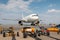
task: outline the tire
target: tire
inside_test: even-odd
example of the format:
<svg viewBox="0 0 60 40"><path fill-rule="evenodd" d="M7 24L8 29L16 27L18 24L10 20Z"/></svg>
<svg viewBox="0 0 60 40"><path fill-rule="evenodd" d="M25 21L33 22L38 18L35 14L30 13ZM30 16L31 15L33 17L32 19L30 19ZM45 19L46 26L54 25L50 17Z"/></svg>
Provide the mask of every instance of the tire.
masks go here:
<svg viewBox="0 0 60 40"><path fill-rule="evenodd" d="M34 32L33 37L37 37L36 32L35 34Z"/></svg>
<svg viewBox="0 0 60 40"><path fill-rule="evenodd" d="M43 34L44 35L46 35L45 31Z"/></svg>
<svg viewBox="0 0 60 40"><path fill-rule="evenodd" d="M38 33L38 36L40 36L40 33Z"/></svg>
<svg viewBox="0 0 60 40"><path fill-rule="evenodd" d="M2 30L1 33L2 35Z"/></svg>
<svg viewBox="0 0 60 40"><path fill-rule="evenodd" d="M44 35L43 31L41 34Z"/></svg>
<svg viewBox="0 0 60 40"><path fill-rule="evenodd" d="M6 37L5 31L3 34L3 37Z"/></svg>
<svg viewBox="0 0 60 40"><path fill-rule="evenodd" d="M23 33L23 38L27 38L27 33Z"/></svg>
<svg viewBox="0 0 60 40"><path fill-rule="evenodd" d="M17 32L17 36L19 37L19 32Z"/></svg>
<svg viewBox="0 0 60 40"><path fill-rule="evenodd" d="M47 33L47 36L50 36L50 33Z"/></svg>
<svg viewBox="0 0 60 40"><path fill-rule="evenodd" d="M60 28L59 31L56 33L59 34L60 32Z"/></svg>
<svg viewBox="0 0 60 40"><path fill-rule="evenodd" d="M58 30L57 34L59 34L60 32Z"/></svg>

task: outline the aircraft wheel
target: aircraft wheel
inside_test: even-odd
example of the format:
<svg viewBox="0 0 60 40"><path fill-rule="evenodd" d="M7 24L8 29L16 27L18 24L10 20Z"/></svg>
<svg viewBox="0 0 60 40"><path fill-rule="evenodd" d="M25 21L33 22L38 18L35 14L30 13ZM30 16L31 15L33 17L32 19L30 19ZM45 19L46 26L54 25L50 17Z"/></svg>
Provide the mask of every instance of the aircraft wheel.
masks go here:
<svg viewBox="0 0 60 40"><path fill-rule="evenodd" d="M19 25L24 25L22 23Z"/></svg>
<svg viewBox="0 0 60 40"><path fill-rule="evenodd" d="M27 33L25 31L23 34L23 38L27 38Z"/></svg>

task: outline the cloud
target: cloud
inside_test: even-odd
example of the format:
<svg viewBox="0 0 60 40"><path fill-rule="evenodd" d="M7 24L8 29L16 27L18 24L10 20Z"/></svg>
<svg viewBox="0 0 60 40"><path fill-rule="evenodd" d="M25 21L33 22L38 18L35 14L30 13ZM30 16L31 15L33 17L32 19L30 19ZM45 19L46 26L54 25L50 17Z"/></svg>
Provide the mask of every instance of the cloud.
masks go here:
<svg viewBox="0 0 60 40"><path fill-rule="evenodd" d="M16 12L21 12L21 10L26 13L30 13L28 14L33 13L35 12L33 12L29 9L29 5L33 2L35 1L39 1L39 2L43 0L26 0L28 1L20 0L10 0L6 3L8 4L0 4L0 9L4 9L2 10L4 13L7 12L5 13L9 12L18 13Z"/></svg>
<svg viewBox="0 0 60 40"><path fill-rule="evenodd" d="M56 6L56 4L49 4L48 7L52 7Z"/></svg>
<svg viewBox="0 0 60 40"><path fill-rule="evenodd" d="M49 9L48 12L49 13L60 13L60 10L53 9Z"/></svg>
<svg viewBox="0 0 60 40"><path fill-rule="evenodd" d="M5 7L10 8L15 8L17 6L21 8L28 8L29 4L34 0L25 1L21 0L11 0L7 3L9 4Z"/></svg>
<svg viewBox="0 0 60 40"><path fill-rule="evenodd" d="M45 1L47 0L34 0L34 2L40 2Z"/></svg>
<svg viewBox="0 0 60 40"><path fill-rule="evenodd" d="M42 23L48 24L52 23L53 24L60 24L60 15L53 14L55 15L51 14L46 14L48 13L44 14L40 14L39 17L40 15L40 20L42 20L41 23L44 22Z"/></svg>
<svg viewBox="0 0 60 40"><path fill-rule="evenodd" d="M7 4L0 4L0 9L3 9L3 13L4 11L7 12L11 12L11 11L15 12L19 11L18 12L21 10L27 13L33 12L32 11L28 9L30 4L32 4L30 3L34 1L32 0L25 1L23 0L9 0Z"/></svg>
<svg viewBox="0 0 60 40"><path fill-rule="evenodd" d="M44 21L43 22L47 24L51 23L60 24L60 10L54 9L48 9L47 11L41 14L40 15L40 19Z"/></svg>
<svg viewBox="0 0 60 40"><path fill-rule="evenodd" d="M5 5L6 4L0 4L0 9L4 9Z"/></svg>
<svg viewBox="0 0 60 40"><path fill-rule="evenodd" d="M29 13L27 14L35 13L29 9L29 6L32 2L37 1L43 1L41 0L30 0L26 1L22 0L10 0L6 3L8 4L0 4L0 13L6 14L5 13L11 14L10 13L16 14L14 13L20 13L21 14L22 12Z"/></svg>

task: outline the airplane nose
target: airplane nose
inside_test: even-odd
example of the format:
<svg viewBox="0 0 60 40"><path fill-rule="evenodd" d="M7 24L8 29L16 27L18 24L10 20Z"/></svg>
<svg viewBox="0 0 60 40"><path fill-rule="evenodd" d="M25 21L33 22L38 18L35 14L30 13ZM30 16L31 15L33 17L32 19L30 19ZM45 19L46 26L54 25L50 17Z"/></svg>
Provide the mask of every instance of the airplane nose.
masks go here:
<svg viewBox="0 0 60 40"><path fill-rule="evenodd" d="M40 18L36 17L34 18L37 20Z"/></svg>

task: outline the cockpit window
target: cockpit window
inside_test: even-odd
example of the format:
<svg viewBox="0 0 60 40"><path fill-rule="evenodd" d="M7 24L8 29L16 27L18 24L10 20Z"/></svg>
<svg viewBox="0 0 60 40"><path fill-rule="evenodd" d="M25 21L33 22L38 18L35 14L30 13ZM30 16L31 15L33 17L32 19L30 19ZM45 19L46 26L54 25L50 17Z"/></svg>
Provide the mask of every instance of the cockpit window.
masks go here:
<svg viewBox="0 0 60 40"><path fill-rule="evenodd" d="M34 16L39 16L37 15L31 15Z"/></svg>

